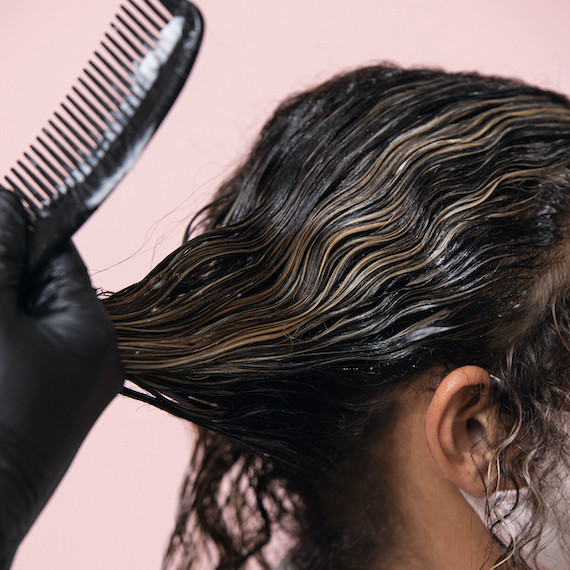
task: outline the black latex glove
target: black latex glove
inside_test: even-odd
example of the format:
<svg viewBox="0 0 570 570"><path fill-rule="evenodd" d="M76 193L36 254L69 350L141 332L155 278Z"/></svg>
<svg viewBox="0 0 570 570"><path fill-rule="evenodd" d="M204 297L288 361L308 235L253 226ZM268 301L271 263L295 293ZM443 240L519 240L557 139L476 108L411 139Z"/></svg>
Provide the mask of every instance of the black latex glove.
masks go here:
<svg viewBox="0 0 570 570"><path fill-rule="evenodd" d="M93 290L80 257L71 246L47 265L33 280L26 276L26 223L23 209L12 194L0 190L0 569L7 569L20 542L56 487L95 420L121 387L123 376L115 345L113 329Z"/></svg>

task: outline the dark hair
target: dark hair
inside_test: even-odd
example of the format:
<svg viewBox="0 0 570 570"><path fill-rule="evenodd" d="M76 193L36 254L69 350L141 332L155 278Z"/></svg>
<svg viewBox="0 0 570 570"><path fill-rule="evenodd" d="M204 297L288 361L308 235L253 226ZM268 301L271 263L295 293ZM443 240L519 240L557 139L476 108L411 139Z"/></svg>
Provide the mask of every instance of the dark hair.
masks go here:
<svg viewBox="0 0 570 570"><path fill-rule="evenodd" d="M270 568L269 539L284 532L294 541L291 560L300 568L353 568L352 553L369 548L362 528L351 528L343 511L330 497L340 494L346 462L371 431L383 426L386 432L397 410L397 395L421 372L476 363L501 380L490 386L504 434L496 445L497 488L514 485L534 515L518 535L505 542L503 558L525 568L532 564L532 546L543 531L549 484L568 457L563 419L569 390L570 297L568 293L568 236L570 172L570 105L563 96L504 79L423 69L406 70L377 65L347 73L284 102L269 121L249 155L205 211L200 232L159 264L144 280L106 299L106 306L114 322L128 379L135 384L124 392L201 426L168 557L173 568L198 568L200 557L210 555L217 568L235 569L249 560ZM389 519L374 529L390 549ZM510 516L497 514L490 489L489 510L495 520ZM523 560L522 546L531 549Z"/></svg>

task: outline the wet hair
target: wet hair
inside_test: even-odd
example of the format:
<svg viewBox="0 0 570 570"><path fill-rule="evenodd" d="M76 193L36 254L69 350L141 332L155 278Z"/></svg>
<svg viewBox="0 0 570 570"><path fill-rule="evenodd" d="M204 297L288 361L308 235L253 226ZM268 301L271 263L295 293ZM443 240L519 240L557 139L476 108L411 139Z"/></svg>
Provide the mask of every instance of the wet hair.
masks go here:
<svg viewBox="0 0 570 570"><path fill-rule="evenodd" d="M393 546L389 495L375 499L385 504L385 518L374 521L374 537L364 523L350 524L346 506L359 491L346 470L373 433L388 433L398 409L398 396L418 374L472 364L483 367L495 377L490 389L503 433L493 448L498 488L513 487L534 516L507 540L494 535L505 551L497 563L531 568L556 478L567 475L568 447L563 421L568 406L570 315L568 236L570 184L570 105L565 97L511 80L435 70L373 66L346 73L283 102L263 129L251 152L199 218L187 240L143 279L104 301L115 325L128 381L125 393L201 426L182 496L178 520L165 565L174 568L200 568L201 560L221 569L234 569L250 563L269 569L273 539L287 536L292 565L302 568L360 568L355 555L366 557L380 537L388 555ZM499 512L492 489L487 489L492 534L513 512Z"/></svg>

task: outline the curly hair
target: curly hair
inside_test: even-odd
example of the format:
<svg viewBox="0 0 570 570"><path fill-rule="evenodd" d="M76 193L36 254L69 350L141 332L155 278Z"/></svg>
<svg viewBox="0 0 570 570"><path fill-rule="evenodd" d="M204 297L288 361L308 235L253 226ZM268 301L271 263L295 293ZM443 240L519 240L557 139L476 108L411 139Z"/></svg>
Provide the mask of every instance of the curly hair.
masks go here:
<svg viewBox="0 0 570 570"><path fill-rule="evenodd" d="M568 409L570 314L568 238L570 179L570 104L565 97L511 80L467 74L379 65L350 71L284 102L265 126L249 155L193 225L184 243L142 280L104 300L115 326L128 381L124 393L200 425L165 566L171 568L272 568L280 547L289 549L292 566L302 568L354 568L354 552L364 555L373 547L364 530L348 523L341 509L331 517L330 497L339 491L347 462L372 430L390 432L399 394L419 372L472 364L483 367L497 379L490 388L504 434L495 444L496 489L487 489L491 532L504 549L497 565L532 568L559 478L568 474L568 445L564 419ZM519 490L517 499L533 513L525 525L505 539L497 530L513 516L514 508L503 510L494 491L507 487ZM389 497L384 497L386 520L375 521L374 536L391 549Z"/></svg>

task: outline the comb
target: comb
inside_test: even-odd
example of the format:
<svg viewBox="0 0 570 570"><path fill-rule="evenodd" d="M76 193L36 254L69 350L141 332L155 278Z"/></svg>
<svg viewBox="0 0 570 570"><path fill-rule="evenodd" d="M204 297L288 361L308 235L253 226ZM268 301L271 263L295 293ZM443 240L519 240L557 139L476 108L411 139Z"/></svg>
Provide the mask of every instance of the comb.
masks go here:
<svg viewBox="0 0 570 570"><path fill-rule="evenodd" d="M203 20L197 8L185 0L130 0L121 6L103 39L67 96L41 133L5 177L6 189L17 195L27 211L30 229L30 271L35 271L53 255L90 216L133 166L179 94L196 58L203 32Z"/></svg>

